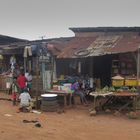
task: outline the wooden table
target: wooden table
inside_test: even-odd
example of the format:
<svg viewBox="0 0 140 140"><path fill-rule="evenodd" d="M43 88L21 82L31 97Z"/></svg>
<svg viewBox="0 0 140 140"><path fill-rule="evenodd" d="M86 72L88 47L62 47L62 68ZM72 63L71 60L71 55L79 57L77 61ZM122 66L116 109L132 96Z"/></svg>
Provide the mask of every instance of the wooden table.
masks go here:
<svg viewBox="0 0 140 140"><path fill-rule="evenodd" d="M113 94L113 92L103 93L96 92L92 92L90 93L89 94L89 95L94 97L94 101L93 110L96 110L97 102L97 97L105 97L109 96Z"/></svg>
<svg viewBox="0 0 140 140"><path fill-rule="evenodd" d="M116 97L121 98L125 98L129 97L132 98L132 101L129 101L118 109L118 111L120 111L126 108L127 106L128 108L128 104L129 106L132 102L133 106L133 110L136 110L136 101L139 94L137 93L136 93L123 92L119 93L115 93L111 95L115 97L118 98Z"/></svg>
<svg viewBox="0 0 140 140"><path fill-rule="evenodd" d="M71 106L72 102L71 104L72 93L71 92L67 92L63 90L47 90L46 93L52 94L50 93L55 94L57 94L59 96L63 96L64 98L64 108L66 108L67 104L67 96L69 96L69 106Z"/></svg>
<svg viewBox="0 0 140 140"><path fill-rule="evenodd" d="M99 106L102 107L112 102L112 103L114 102L116 98L123 98L130 97L134 99L131 101L129 101L123 105L118 108L118 111L120 111L124 109L130 105L132 102L133 104L133 110L136 110L136 103L135 105L136 101L137 96L138 98L138 93L130 93L126 92L118 93L111 92L105 93L91 92L89 95L94 97L94 101L93 110L96 110L97 104L97 97L101 97L106 98L106 102L103 104Z"/></svg>

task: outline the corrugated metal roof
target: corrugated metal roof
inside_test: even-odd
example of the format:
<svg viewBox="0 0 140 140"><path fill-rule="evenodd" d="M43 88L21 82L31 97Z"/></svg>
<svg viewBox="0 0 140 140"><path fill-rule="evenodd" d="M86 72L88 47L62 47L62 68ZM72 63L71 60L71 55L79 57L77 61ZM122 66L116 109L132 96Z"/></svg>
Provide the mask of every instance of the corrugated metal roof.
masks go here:
<svg viewBox="0 0 140 140"><path fill-rule="evenodd" d="M25 42L29 40L26 40L13 37L2 35L0 35L0 45L4 45L12 43L21 42Z"/></svg>
<svg viewBox="0 0 140 140"><path fill-rule="evenodd" d="M74 38L68 43L66 47L57 57L58 58L76 58L77 56L77 52L80 51L81 51L82 54L82 50L88 49L86 48L90 46L89 45L97 38L95 37L76 37Z"/></svg>
<svg viewBox="0 0 140 140"><path fill-rule="evenodd" d="M132 35L130 36L124 36L116 43L114 47L107 50L108 52L115 53L122 53L129 52L133 52L137 51L138 48L140 44L140 37L138 34L137 36Z"/></svg>
<svg viewBox="0 0 140 140"><path fill-rule="evenodd" d="M13 53L11 54L15 53L13 54L23 53L23 50L25 46L32 46L41 45L43 42L47 48L48 46L49 51L51 51L53 55L57 56L58 55L61 53L66 46L67 44L73 37L67 37L65 38L59 38L44 40L29 41L25 42L10 43L6 45L0 45L0 50L2 54L9 54ZM22 50L22 51L19 50L23 49Z"/></svg>
<svg viewBox="0 0 140 140"><path fill-rule="evenodd" d="M140 31L140 27L81 27L77 28L68 28L74 32L139 32Z"/></svg>
<svg viewBox="0 0 140 140"><path fill-rule="evenodd" d="M69 42L67 46L60 55L57 56L57 58L75 58L84 57L97 56L109 54L122 53L129 52L133 52L137 50L139 45L140 45L140 38L139 34L117 34L113 33L115 34L109 34L101 35L93 37L76 37Z"/></svg>
<svg viewBox="0 0 140 140"><path fill-rule="evenodd" d="M52 53L52 54L56 56L59 55L66 46L69 41L70 40L64 40L66 39L62 40L53 40L48 42L47 47Z"/></svg>

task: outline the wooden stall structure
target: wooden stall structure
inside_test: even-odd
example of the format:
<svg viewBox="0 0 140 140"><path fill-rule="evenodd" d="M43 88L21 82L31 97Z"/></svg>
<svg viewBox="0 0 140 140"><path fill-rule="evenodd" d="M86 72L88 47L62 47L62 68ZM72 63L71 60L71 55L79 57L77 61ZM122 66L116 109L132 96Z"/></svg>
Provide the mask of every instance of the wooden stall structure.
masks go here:
<svg viewBox="0 0 140 140"><path fill-rule="evenodd" d="M12 78L11 76L7 75L0 75L0 91L2 91L8 93L9 90L13 79Z"/></svg>

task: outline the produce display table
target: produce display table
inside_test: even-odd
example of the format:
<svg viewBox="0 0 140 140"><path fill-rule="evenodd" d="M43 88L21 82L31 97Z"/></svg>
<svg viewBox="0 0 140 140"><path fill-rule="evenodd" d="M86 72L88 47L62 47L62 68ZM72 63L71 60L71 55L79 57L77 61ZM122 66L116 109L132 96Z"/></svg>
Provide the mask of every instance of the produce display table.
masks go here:
<svg viewBox="0 0 140 140"><path fill-rule="evenodd" d="M105 93L91 92L89 95L94 97L94 101L93 110L96 110L97 107L102 108L102 109L106 107L110 108L114 108L118 110L119 111L121 111L127 107L131 104L133 104L133 110L137 109L136 108L136 98L138 97L138 93L133 93L125 92L119 93L109 92ZM99 98L96 97L100 97L100 101L101 99L105 99L105 102L101 103L98 103L99 101ZM119 106L116 107L116 105L120 102ZM98 104L97 106L97 102Z"/></svg>
<svg viewBox="0 0 140 140"><path fill-rule="evenodd" d="M57 94L59 96L63 96L64 98L64 108L66 108L67 104L67 98L69 95L69 104L71 107L71 103L72 93L71 92L67 92L63 90L48 90L47 89L46 94L52 94L50 93L55 94Z"/></svg>
<svg viewBox="0 0 140 140"><path fill-rule="evenodd" d="M121 111L127 107L131 104L132 104L133 110L136 110L136 100L139 95L138 93L132 93L126 92L122 92L120 93L116 93L112 94L112 101L111 99L112 103L114 99L115 102L115 99L125 100L128 102L125 103L117 109L119 110L117 111ZM126 100L128 99L132 99L131 100L127 100L129 101Z"/></svg>
<svg viewBox="0 0 140 140"><path fill-rule="evenodd" d="M105 93L97 92L92 92L90 93L89 94L89 95L94 97L94 104L92 109L95 110L96 110L97 104L97 102L98 98L96 97L99 97L106 98L114 93L112 92ZM101 107L101 103L99 106Z"/></svg>

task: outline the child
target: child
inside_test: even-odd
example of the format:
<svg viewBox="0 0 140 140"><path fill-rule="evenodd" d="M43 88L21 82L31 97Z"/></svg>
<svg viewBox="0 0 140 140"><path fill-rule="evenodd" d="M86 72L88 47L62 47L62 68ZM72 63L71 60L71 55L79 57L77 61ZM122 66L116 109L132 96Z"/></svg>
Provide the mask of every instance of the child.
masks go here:
<svg viewBox="0 0 140 140"><path fill-rule="evenodd" d="M13 81L12 86L11 84L12 96L13 105L16 105L17 97L18 91L18 87L16 83L16 78L14 78Z"/></svg>
<svg viewBox="0 0 140 140"><path fill-rule="evenodd" d="M24 110L29 111L32 109L31 106L30 102L31 100L30 94L28 92L27 88L24 88L23 92L21 93L19 97L20 101L20 106L19 111L25 112L24 111Z"/></svg>

